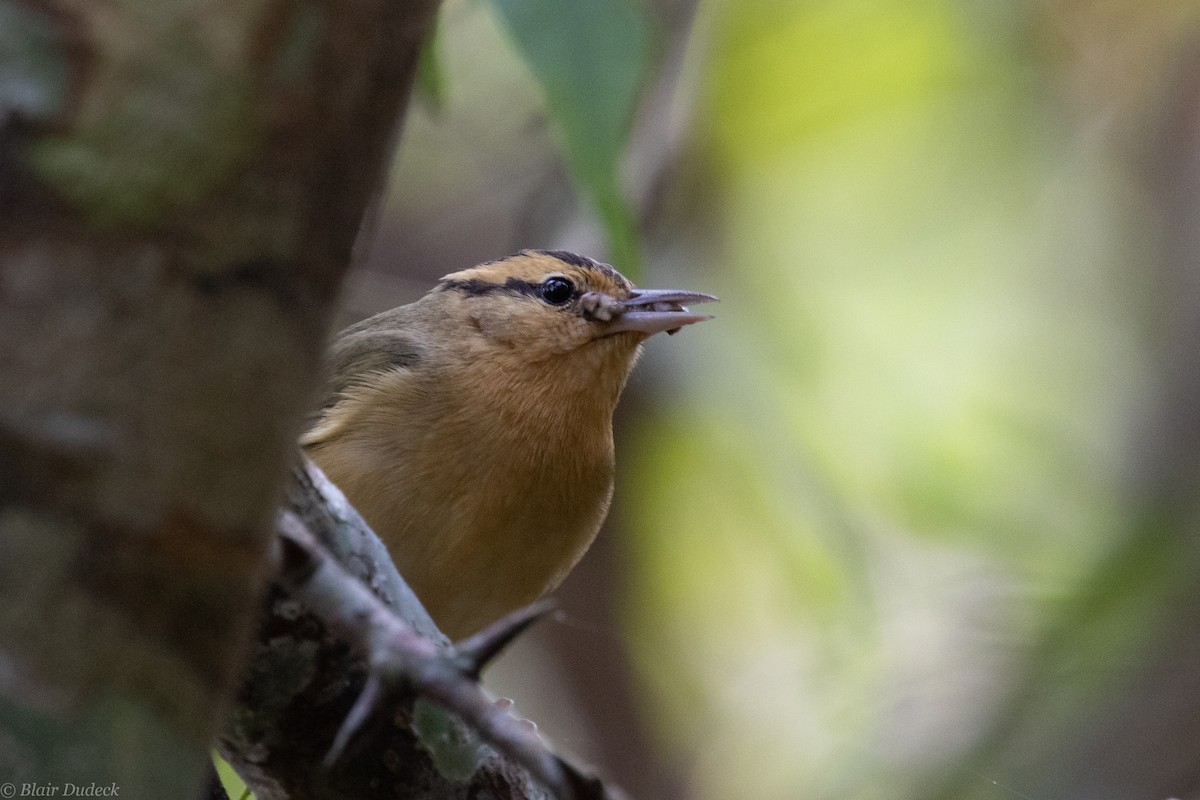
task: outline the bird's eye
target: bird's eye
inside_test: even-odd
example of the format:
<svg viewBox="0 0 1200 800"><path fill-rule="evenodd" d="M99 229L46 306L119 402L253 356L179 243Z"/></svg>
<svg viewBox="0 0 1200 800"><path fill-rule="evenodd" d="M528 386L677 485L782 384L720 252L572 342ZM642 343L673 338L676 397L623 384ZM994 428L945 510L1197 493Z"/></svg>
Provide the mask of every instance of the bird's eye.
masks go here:
<svg viewBox="0 0 1200 800"><path fill-rule="evenodd" d="M561 277L552 277L541 283L540 293L543 300L552 305L562 305L570 300L575 290L574 284L568 279Z"/></svg>

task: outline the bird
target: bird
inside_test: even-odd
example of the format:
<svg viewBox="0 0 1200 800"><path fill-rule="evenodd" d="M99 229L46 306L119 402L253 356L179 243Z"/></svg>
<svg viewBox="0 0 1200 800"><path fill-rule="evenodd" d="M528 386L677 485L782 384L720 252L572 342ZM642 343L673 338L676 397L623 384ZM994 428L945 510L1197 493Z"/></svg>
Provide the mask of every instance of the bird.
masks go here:
<svg viewBox="0 0 1200 800"><path fill-rule="evenodd" d="M692 312L685 304L716 301L712 295L688 291L638 289L612 266L561 249L524 251L447 275L418 301L378 314L345 329L332 343L324 402L300 440L305 452L343 492L387 547L398 569L444 634L457 640L552 591L583 556L607 515L614 487L613 413L646 338L712 318Z"/></svg>

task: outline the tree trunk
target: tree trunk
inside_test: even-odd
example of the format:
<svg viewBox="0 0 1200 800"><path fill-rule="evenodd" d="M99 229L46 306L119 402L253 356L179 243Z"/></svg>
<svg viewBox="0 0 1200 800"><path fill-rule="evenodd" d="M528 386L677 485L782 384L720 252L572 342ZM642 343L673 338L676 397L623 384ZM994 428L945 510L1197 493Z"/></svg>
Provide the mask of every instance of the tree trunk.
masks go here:
<svg viewBox="0 0 1200 800"><path fill-rule="evenodd" d="M235 688L237 668L256 620L271 520L301 416L315 387L327 320L361 220L380 180L399 112L406 102L420 46L437 6L433 0L357 0L336 4L266 2L0 2L0 584L0 782L46 786L115 785L121 797L197 797L210 743Z"/></svg>

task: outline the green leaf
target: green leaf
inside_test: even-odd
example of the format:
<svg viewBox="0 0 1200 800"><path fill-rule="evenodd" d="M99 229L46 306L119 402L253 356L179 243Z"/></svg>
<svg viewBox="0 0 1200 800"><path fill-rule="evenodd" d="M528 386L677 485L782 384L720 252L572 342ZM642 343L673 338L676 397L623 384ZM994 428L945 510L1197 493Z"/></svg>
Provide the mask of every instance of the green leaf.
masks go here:
<svg viewBox="0 0 1200 800"><path fill-rule="evenodd" d="M593 204L608 237L612 258L624 272L636 271L638 260L632 215L619 189L618 166L648 63L649 25L637 7L627 0L491 0L542 89L547 108L562 137L564 151L574 177Z"/></svg>
<svg viewBox="0 0 1200 800"><path fill-rule="evenodd" d="M210 755L223 789L231 800L254 800L254 795L228 763L214 750Z"/></svg>

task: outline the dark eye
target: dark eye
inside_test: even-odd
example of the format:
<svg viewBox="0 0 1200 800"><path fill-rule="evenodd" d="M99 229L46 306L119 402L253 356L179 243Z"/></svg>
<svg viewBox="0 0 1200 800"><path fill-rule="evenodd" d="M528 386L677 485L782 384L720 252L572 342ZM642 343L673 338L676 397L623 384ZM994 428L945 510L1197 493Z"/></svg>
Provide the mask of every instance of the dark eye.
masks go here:
<svg viewBox="0 0 1200 800"><path fill-rule="evenodd" d="M570 300L575 290L574 284L568 279L561 277L551 277L543 282L540 287L540 294L543 300L552 305L562 305Z"/></svg>

